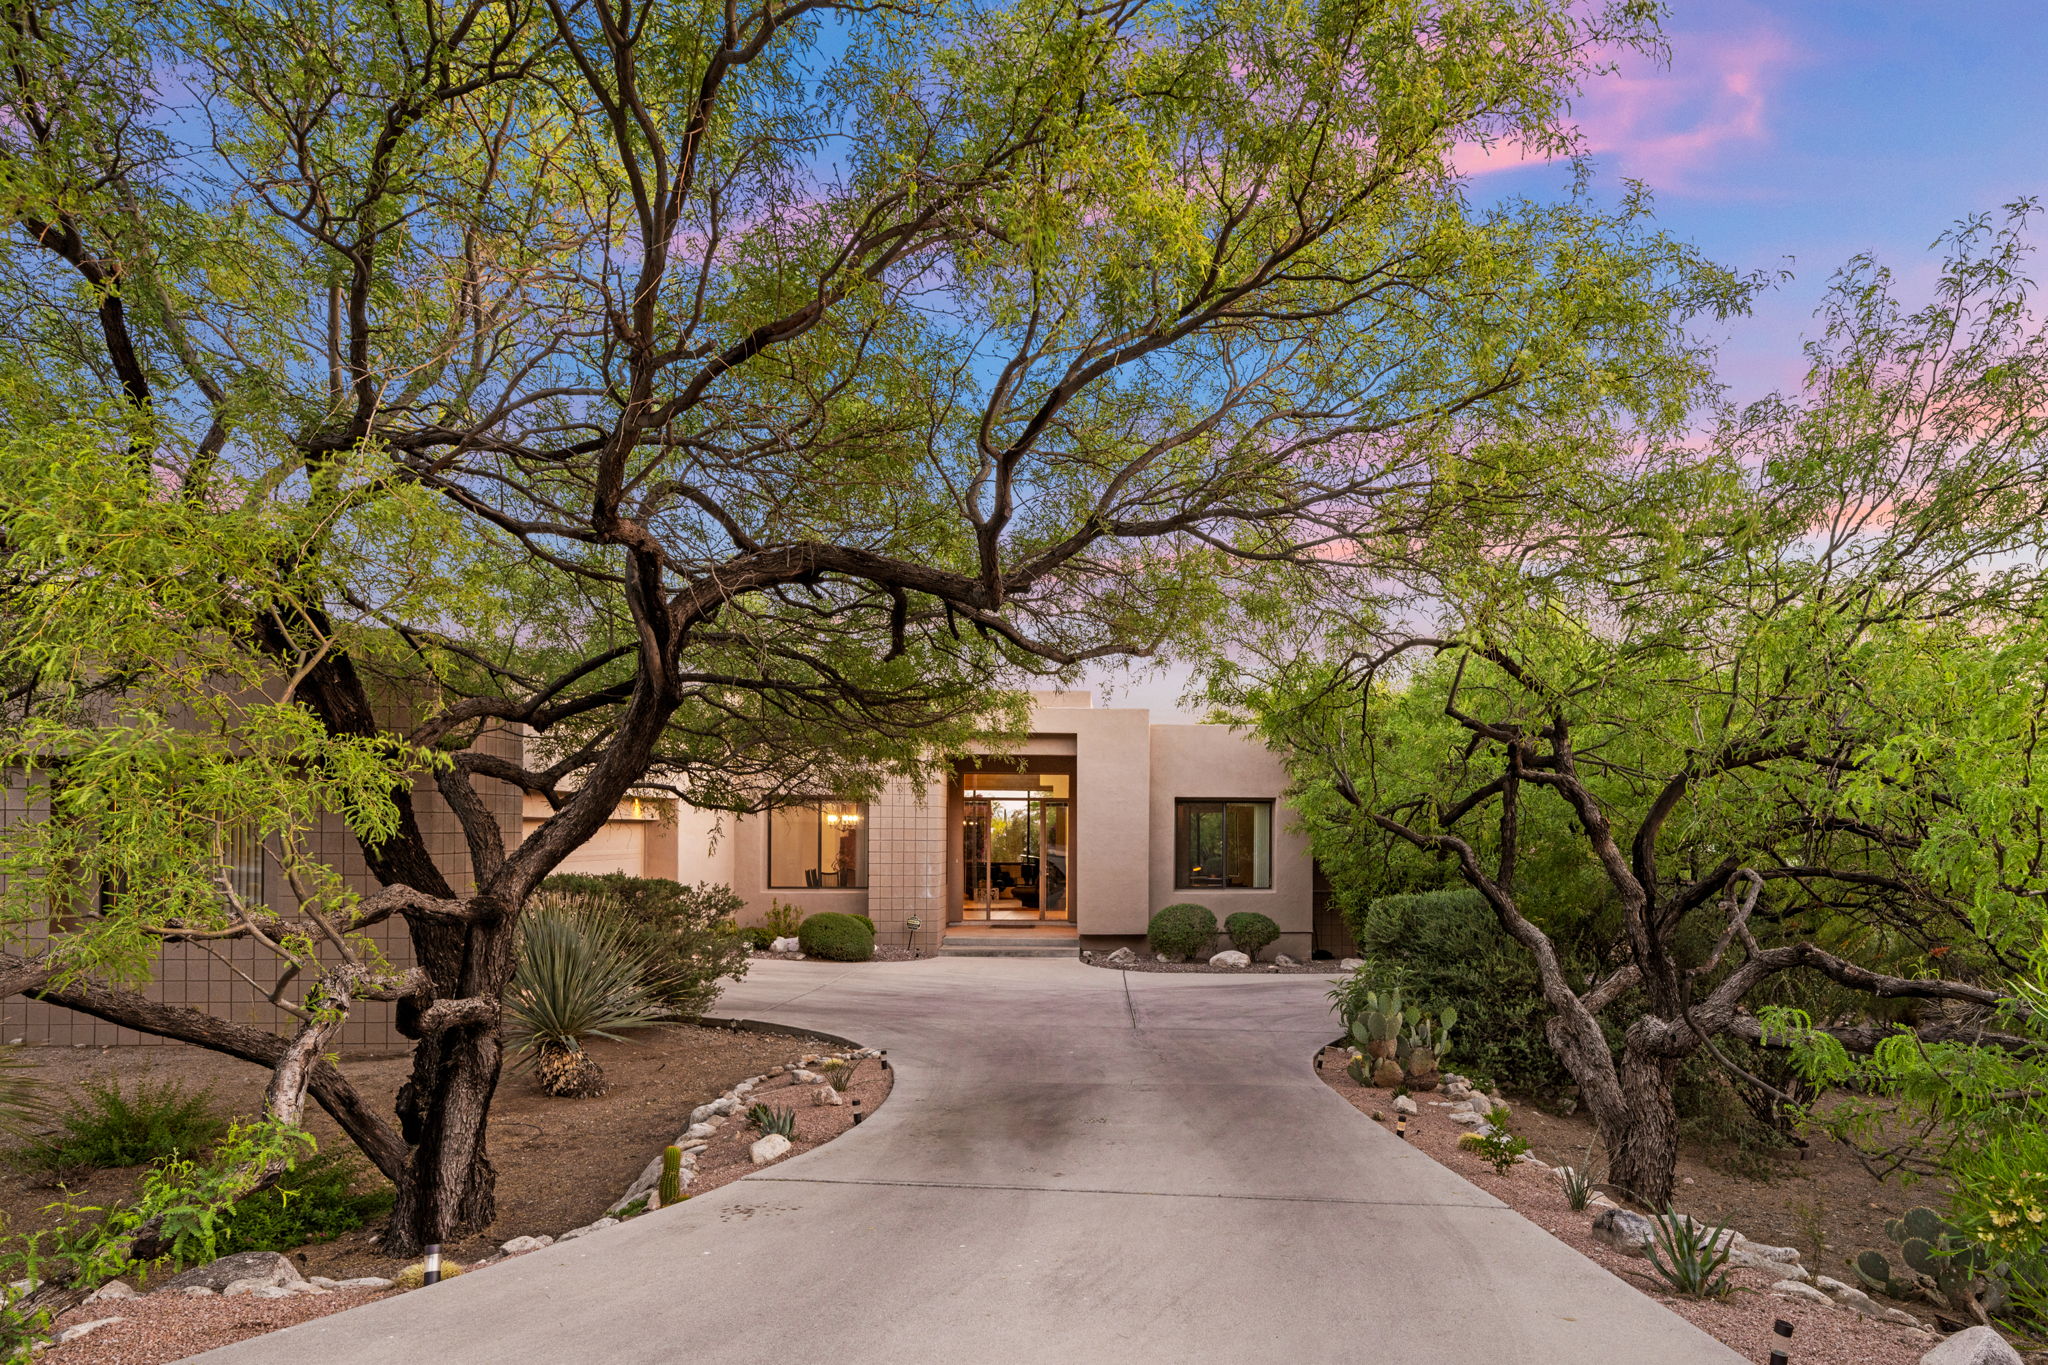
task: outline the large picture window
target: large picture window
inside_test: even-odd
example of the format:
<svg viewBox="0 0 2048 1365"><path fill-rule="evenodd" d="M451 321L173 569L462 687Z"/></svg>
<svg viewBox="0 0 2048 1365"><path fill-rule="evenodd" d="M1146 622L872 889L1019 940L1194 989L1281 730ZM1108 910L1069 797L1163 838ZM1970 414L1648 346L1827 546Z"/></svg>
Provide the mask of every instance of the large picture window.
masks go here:
<svg viewBox="0 0 2048 1365"><path fill-rule="evenodd" d="M1267 889L1271 887L1271 801L1183 801L1176 803L1176 887L1184 889L1223 888Z"/></svg>
<svg viewBox="0 0 2048 1365"><path fill-rule="evenodd" d="M867 827L865 805L852 802L822 802L805 805L778 807L769 812L768 842L769 886L775 888L840 889L867 886Z"/></svg>

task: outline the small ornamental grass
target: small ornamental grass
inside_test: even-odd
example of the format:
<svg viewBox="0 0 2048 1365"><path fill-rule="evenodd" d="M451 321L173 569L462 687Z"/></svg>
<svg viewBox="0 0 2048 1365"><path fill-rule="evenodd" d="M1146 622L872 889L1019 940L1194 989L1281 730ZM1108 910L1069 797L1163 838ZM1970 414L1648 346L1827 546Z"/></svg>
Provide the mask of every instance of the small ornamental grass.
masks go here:
<svg viewBox="0 0 2048 1365"><path fill-rule="evenodd" d="M1733 1238L1728 1236L1726 1222L1707 1228L1696 1221L1668 1210L1652 1219L1655 1234L1647 1254L1656 1272L1676 1293L1698 1299L1726 1298L1733 1288L1726 1268L1732 1253Z"/></svg>
<svg viewBox="0 0 2048 1365"><path fill-rule="evenodd" d="M1493 1167L1497 1174L1508 1175L1520 1156L1529 1150L1529 1141L1496 1125L1487 1133L1467 1132L1459 1138L1460 1147L1472 1151Z"/></svg>

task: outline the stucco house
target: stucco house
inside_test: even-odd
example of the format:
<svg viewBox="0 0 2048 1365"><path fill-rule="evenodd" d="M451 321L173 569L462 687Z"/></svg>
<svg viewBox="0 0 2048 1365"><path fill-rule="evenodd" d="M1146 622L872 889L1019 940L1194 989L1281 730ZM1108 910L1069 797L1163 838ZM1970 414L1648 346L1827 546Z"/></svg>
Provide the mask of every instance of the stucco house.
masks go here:
<svg viewBox="0 0 2048 1365"><path fill-rule="evenodd" d="M923 785L894 781L872 802L829 801L779 808L759 816L722 818L649 799L630 803L564 870L625 872L728 883L747 900L747 922L759 923L776 901L813 911L856 911L873 919L880 943L967 954L997 950L1059 953L1140 943L1151 913L1178 900L1202 903L1221 919L1241 909L1267 914L1283 931L1272 951L1306 958L1317 945L1313 862L1283 798L1288 778L1278 757L1247 733L1219 724L1156 724L1146 708L1097 707L1087 692L1034 693L1029 738L1015 753L962 762L951 774Z"/></svg>

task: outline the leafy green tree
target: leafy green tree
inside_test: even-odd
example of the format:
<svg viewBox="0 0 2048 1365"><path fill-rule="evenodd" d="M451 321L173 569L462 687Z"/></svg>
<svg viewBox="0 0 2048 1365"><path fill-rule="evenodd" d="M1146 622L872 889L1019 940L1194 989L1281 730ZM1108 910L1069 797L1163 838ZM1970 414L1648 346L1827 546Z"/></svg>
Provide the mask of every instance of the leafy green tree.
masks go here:
<svg viewBox="0 0 2048 1365"><path fill-rule="evenodd" d="M104 911L8 964L8 985L127 1025L274 1063L274 1038L125 991L166 939L263 938L277 947L280 1002L306 983L393 995L416 1060L393 1127L372 1116L330 1065L307 1082L397 1188L390 1246L453 1240L493 1216L487 1125L518 915L536 886L638 786L738 810L792 795L855 794L1020 719L996 685L1190 639L1215 618L1228 564L1297 562L1517 493L1580 458L1572 442L1498 444L1484 479L1440 490L1445 452L1481 429L1546 430L1614 404L1671 416L1701 379L1681 318L1741 303L1743 286L1652 231L1640 202L1469 203L1450 157L1458 143L1509 137L1542 153L1570 150L1565 103L1615 48L1654 44L1653 5L1509 0L978 6L490 0L124 6L24 0L8 8L0 202L17 229L0 249L4 352L7 677L17 680L7 756L42 785L11 867L75 866L15 901L24 946L55 904L116 888ZM254 822L307 886L289 932L232 905L216 883L219 839ZM361 896L323 882L299 852L312 821L339 813L378 883ZM463 823L473 887L434 862L413 804L422 777ZM494 782L546 800L553 814L509 848L484 796ZM407 924L418 967L398 974L362 957L360 930L393 914Z"/></svg>
<svg viewBox="0 0 2048 1365"><path fill-rule="evenodd" d="M1933 303L1907 312L1882 269L1860 260L1836 279L1802 399L1774 399L1731 417L1709 450L1614 455L1605 479L1560 488L1548 514L1441 538L1412 559L1416 599L1325 634L1331 653L1300 655L1298 620L1287 620L1265 660L1218 667L1218 689L1289 753L1310 827L1322 845L1391 841L1445 860L1530 958L1548 1014L1546 1036L1598 1123L1615 1183L1652 1208L1671 1196L1678 1128L1672 1088L1681 1064L1729 1037L1780 1043L1757 1015L1805 976L1826 982L1831 1008L1807 1014L1811 1034L1865 1054L1892 1038L2037 1057L2039 1042L2010 1025L2033 1009L2007 986L2042 949L2048 852L2042 838L2041 732L2048 721L2048 615L2039 558L2048 510L2048 341L2026 309L2024 207L2005 223L1975 219L1958 228ZM1618 919L1613 948L1589 980L1569 965L1537 904L1556 893L1528 864L1539 859L1577 885L1589 871Z"/></svg>

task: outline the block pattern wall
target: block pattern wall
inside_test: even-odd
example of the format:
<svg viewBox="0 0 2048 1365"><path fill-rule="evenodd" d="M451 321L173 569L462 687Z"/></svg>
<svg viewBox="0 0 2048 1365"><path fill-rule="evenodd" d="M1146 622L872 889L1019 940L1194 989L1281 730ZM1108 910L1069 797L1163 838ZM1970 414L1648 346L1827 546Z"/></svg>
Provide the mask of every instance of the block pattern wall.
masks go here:
<svg viewBox="0 0 2048 1365"><path fill-rule="evenodd" d="M878 944L897 947L909 945L905 924L914 915L922 921L914 942L927 953L935 951L943 935L946 913L948 851L945 784L939 779L924 784L893 778L869 810L869 862L868 913L876 926Z"/></svg>
<svg viewBox="0 0 2048 1365"><path fill-rule="evenodd" d="M194 1007L215 1016L283 1033L297 1023L291 1016L269 1004L262 992L236 974L237 969L267 986L274 981L274 958L253 945L228 943L209 952L187 944L167 947L145 992L153 1000ZM0 1042L93 1047L167 1042L64 1009L17 996L0 1001ZM413 801L430 851L460 893L473 886L466 845L457 822L428 779L415 785ZM395 1004L368 1002L356 1006L342 1032L339 1046L358 1053L409 1050L413 1044L394 1028ZM377 886L345 824L330 816L313 834L314 852L358 892L369 892ZM516 790L482 778L478 785L497 818L508 847L520 839L520 798ZM394 917L368 932L390 961L403 967L413 960L405 923ZM0 784L0 820L20 819L24 813L19 783ZM266 900L282 909L291 902L274 863L267 866ZM519 753L516 735L487 736L479 747L516 759Z"/></svg>

